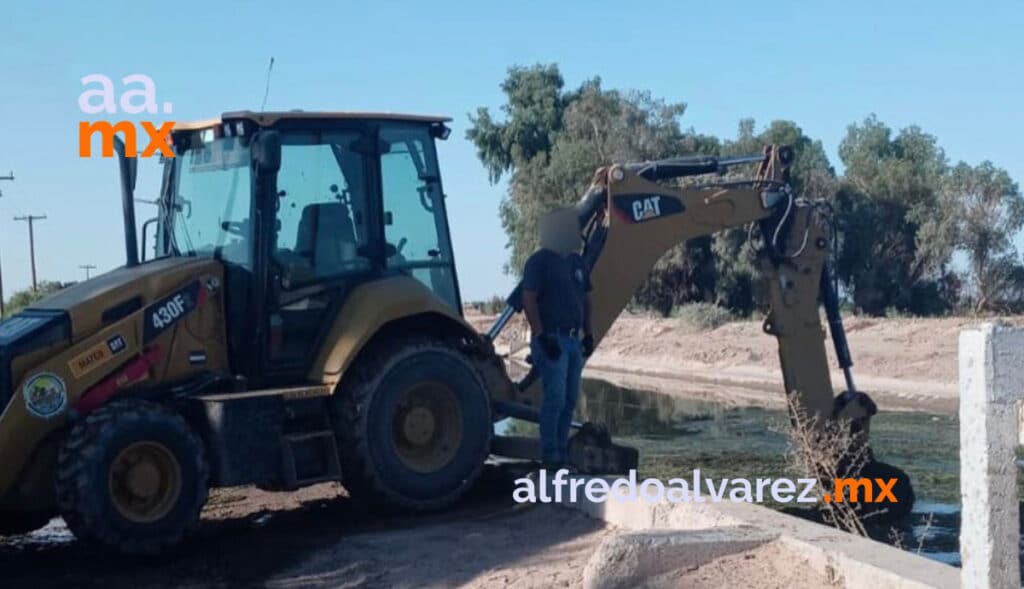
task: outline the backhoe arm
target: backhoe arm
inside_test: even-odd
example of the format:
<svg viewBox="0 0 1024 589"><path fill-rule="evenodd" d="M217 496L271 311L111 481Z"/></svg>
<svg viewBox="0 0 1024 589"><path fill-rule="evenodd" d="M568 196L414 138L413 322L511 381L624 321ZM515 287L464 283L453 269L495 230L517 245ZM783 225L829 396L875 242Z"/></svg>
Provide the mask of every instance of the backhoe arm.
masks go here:
<svg viewBox="0 0 1024 589"><path fill-rule="evenodd" d="M787 393L794 394L810 412L831 415L833 396L824 344L824 333L818 314L818 294L831 240L828 213L818 206L798 201L789 191L786 169L793 155L789 148L769 146L761 156L725 159L710 157L682 158L599 169L589 190L576 206L585 245L583 256L591 269L592 327L595 342L600 342L662 255L678 244L725 229L757 224L765 244L758 255L761 272L768 282L772 310L765 324L765 331L778 337ZM758 162L757 174L748 180L678 188L656 182L722 171L726 166ZM508 307L489 335L495 337L508 318L521 307L521 292L518 288L508 297ZM526 382L522 392L525 402L537 406L539 388L535 382Z"/></svg>
<svg viewBox="0 0 1024 589"><path fill-rule="evenodd" d="M584 244L583 257L591 271L592 334L598 344L659 260L668 250L685 241L737 226L756 229L755 249L760 276L766 285L770 308L762 326L765 332L776 337L785 391L793 406L819 428L848 419L855 434L846 456L867 456L861 476L891 476L897 478L901 503L887 508L891 517L909 514L915 495L905 472L877 461L866 446L869 420L877 408L868 396L856 390L850 369L852 365L830 266L830 252L834 239L831 207L825 201L812 202L794 197L789 187L787 167L794 156L788 147L767 146L762 156L725 159L710 157L683 158L602 168L596 173L591 187L576 207ZM657 182L724 171L728 166L758 162L754 178L678 188ZM498 407L506 414L527 419L540 403L541 388L533 370L520 384L520 401ZM837 397L833 392L819 305L823 305L839 365L844 371L846 390ZM521 290L518 286L507 299L507 307L487 335L493 341L510 317L521 309ZM582 424L581 435L587 436L590 424Z"/></svg>

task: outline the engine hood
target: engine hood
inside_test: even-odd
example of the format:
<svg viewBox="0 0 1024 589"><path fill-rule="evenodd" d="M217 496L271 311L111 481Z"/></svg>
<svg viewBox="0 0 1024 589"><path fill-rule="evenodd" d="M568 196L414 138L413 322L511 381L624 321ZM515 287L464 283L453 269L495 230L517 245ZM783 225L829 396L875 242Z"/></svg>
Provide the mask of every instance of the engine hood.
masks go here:
<svg viewBox="0 0 1024 589"><path fill-rule="evenodd" d="M88 335L105 324L130 314L178 287L184 282L218 266L219 262L206 258L173 257L155 260L131 267L123 267L74 285L39 301L28 308L33 311L63 311L70 318L73 340Z"/></svg>
<svg viewBox="0 0 1024 589"><path fill-rule="evenodd" d="M178 258L161 259L130 267L123 267L70 287L41 300L14 316L0 322L0 415L10 399L18 375L14 365L17 358L63 348L91 335L106 325L119 320L143 308L204 273L220 275L219 262L205 258Z"/></svg>

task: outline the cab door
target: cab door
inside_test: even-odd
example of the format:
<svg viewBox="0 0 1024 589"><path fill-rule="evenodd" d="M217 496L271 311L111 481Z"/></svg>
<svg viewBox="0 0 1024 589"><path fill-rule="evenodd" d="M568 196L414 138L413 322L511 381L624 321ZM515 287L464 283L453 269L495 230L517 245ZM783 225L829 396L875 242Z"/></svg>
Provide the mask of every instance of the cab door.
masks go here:
<svg viewBox="0 0 1024 589"><path fill-rule="evenodd" d="M401 273L412 277L424 284L457 313L462 313L443 192L437 164L434 140L427 125L393 123L380 127L379 136L382 152L380 156L380 170L383 210L384 236L387 243L385 264L388 274Z"/></svg>
<svg viewBox="0 0 1024 589"><path fill-rule="evenodd" d="M373 260L375 227L379 226L378 216L371 204L370 169L360 147L365 144L361 130L311 131L282 131L281 167L277 177L277 203L270 244L270 286L267 292L267 316L264 373L267 384L295 382L305 374L322 341L330 322L351 289L380 272Z"/></svg>

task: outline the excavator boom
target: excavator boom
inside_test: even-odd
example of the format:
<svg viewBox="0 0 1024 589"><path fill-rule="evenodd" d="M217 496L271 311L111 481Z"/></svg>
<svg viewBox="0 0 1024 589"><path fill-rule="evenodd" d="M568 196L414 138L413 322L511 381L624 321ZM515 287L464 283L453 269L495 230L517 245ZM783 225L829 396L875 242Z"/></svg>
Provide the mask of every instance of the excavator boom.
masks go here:
<svg viewBox="0 0 1024 589"><path fill-rule="evenodd" d="M769 309L762 328L777 339L785 392L793 405L819 424L834 423L836 419L849 420L865 442L869 421L877 408L867 395L854 389L849 352L830 266L833 237L832 209L827 202L798 199L789 186L788 167L794 157L791 147L767 146L762 155L733 158L702 156L613 166L599 169L590 188L576 206L584 244L583 256L591 271L591 322L595 343L602 339L658 261L670 249L689 240L734 227L757 229L756 264L767 288ZM665 181L722 172L733 166L758 163L756 174L746 179L674 186ZM846 377L846 390L837 397L833 391L819 306L824 306L837 357ZM539 407L541 388L533 370L519 385L524 405ZM521 292L518 286L507 299L508 306L487 335L493 339L521 306ZM900 505L900 511L909 511L910 505Z"/></svg>

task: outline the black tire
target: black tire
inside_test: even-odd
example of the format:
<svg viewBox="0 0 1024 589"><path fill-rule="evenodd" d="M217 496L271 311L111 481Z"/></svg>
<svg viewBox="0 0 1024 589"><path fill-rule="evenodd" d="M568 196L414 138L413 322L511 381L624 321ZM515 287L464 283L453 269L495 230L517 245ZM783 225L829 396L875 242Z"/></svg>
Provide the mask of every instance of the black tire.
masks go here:
<svg viewBox="0 0 1024 589"><path fill-rule="evenodd" d="M198 525L200 512L208 496L208 468L202 443L181 415L158 404L136 400L115 401L95 411L72 427L59 451L56 474L57 505L68 526L77 538L96 542L107 548L129 554L153 554L178 544L186 534ZM157 513L148 518L130 519L119 506L117 485L115 473L125 453L141 447L158 449L171 465L176 464L176 482L168 483L175 491L165 493L165 499ZM167 477L158 476L158 486L166 482Z"/></svg>
<svg viewBox="0 0 1024 589"><path fill-rule="evenodd" d="M437 510L452 504L465 494L478 477L490 450L492 427L489 396L477 371L466 357L443 342L418 340L379 345L363 354L353 372L333 399L332 412L340 449L344 484L353 497L375 507L395 507L417 511ZM436 393L447 399L450 394L459 407L448 422L431 421L429 439L421 444L425 448L441 448L427 456L442 455L437 464L422 466L409 457L407 430L400 430L399 425L407 423L410 391L439 384L450 393ZM457 428L461 435L456 438L453 433Z"/></svg>

